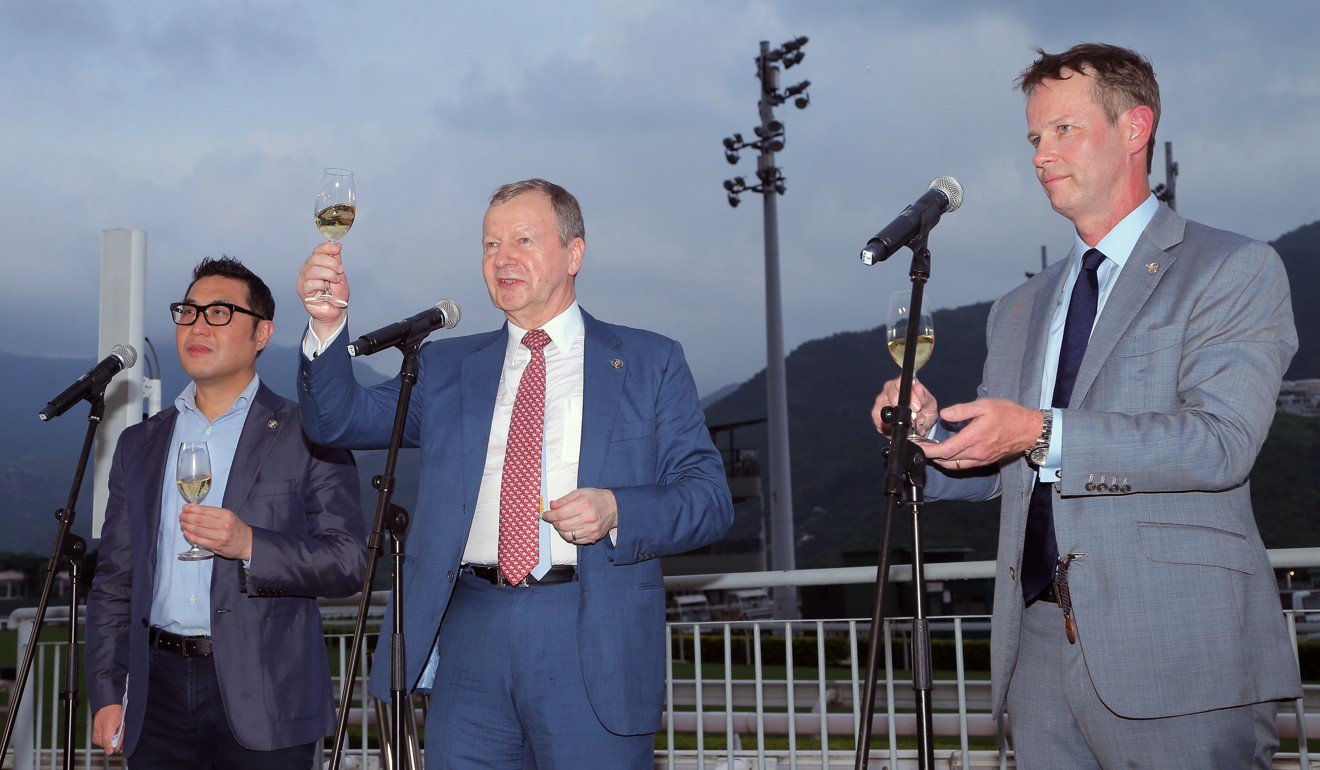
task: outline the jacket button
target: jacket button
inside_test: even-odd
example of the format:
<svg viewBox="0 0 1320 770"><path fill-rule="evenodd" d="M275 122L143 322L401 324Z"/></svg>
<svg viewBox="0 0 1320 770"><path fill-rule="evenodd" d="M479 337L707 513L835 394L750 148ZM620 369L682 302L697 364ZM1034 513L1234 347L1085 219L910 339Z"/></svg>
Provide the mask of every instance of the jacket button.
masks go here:
<svg viewBox="0 0 1320 770"><path fill-rule="evenodd" d="M1016 580L1016 568L1011 566L1010 565L1009 571L1009 575L1011 580Z"/></svg>

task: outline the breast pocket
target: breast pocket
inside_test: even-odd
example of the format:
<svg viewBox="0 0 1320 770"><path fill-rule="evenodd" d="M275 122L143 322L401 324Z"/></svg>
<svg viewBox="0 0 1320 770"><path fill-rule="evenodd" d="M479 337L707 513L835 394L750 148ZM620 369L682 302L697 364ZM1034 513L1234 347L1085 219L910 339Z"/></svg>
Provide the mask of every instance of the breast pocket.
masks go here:
<svg viewBox="0 0 1320 770"><path fill-rule="evenodd" d="M1168 326L1157 329L1130 332L1116 343L1088 392L1087 406L1092 409L1133 414L1157 411L1171 411L1177 408L1177 381L1182 348L1183 330L1181 326Z"/></svg>
<svg viewBox="0 0 1320 770"><path fill-rule="evenodd" d="M301 480L297 478L292 479L261 481L254 482L249 492L249 497L253 498L284 495L289 495L297 491Z"/></svg>
<svg viewBox="0 0 1320 770"><path fill-rule="evenodd" d="M617 423L611 433L611 443L615 443L650 437L654 435L654 424L650 421L630 422Z"/></svg>

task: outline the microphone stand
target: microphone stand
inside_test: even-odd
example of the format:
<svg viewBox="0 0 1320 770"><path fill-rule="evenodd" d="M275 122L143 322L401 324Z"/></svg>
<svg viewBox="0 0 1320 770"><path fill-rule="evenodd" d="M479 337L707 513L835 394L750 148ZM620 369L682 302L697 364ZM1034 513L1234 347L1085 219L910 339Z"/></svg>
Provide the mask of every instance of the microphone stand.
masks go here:
<svg viewBox="0 0 1320 770"><path fill-rule="evenodd" d="M926 458L920 447L909 436L913 416L910 405L916 355L924 288L930 274L931 256L926 241L939 213L928 209L922 213L920 230L908 244L913 252L910 274L912 289L907 335L897 405L883 409L882 417L891 427L891 445L883 451L886 467L883 492L886 500L873 605L861 715L856 742L855 770L865 770L868 766L875 702L878 661L882 642L882 620L888 615L886 599L890 568L893 521L900 506L910 507L912 519L913 547L912 581L914 598L911 653L912 683L916 704L919 767L923 770L934 770L933 723L931 696L933 682L930 632L927 618L923 560L920 537L920 514L926 477Z"/></svg>
<svg viewBox="0 0 1320 770"><path fill-rule="evenodd" d="M384 750L395 759L394 767L409 767L403 758L408 732L405 728L405 715L411 718L407 693L402 601L403 591L404 536L408 526L409 515L406 510L392 502L395 486L395 470L405 428L412 389L418 377L420 347L430 332L429 328L424 334L407 339L396 346L403 352L400 391L383 473L373 478L373 485L379 492L372 530L368 539L368 558L354 631L349 650L346 670L347 680L342 686L339 713L329 770L339 770L348 725L349 713L377 564L384 551L385 531L390 535L393 566L391 635L390 646L391 725L389 740ZM382 744L386 737L382 732Z"/></svg>
<svg viewBox="0 0 1320 770"><path fill-rule="evenodd" d="M56 572L62 559L68 559L70 582L69 613L69 634L66 642L65 681L60 697L64 705L65 727L63 738L63 768L73 770L74 764L75 719L78 705L78 670L77 619L78 587L87 542L70 531L76 516L76 505L94 438L105 412L104 389L88 397L91 406L88 417L88 424L66 505L54 514L59 524L46 569L46 575L36 614L33 633L28 642L20 668L15 679L15 690L9 705L9 710L0 744L0 760L7 755L25 688L43 627Z"/></svg>

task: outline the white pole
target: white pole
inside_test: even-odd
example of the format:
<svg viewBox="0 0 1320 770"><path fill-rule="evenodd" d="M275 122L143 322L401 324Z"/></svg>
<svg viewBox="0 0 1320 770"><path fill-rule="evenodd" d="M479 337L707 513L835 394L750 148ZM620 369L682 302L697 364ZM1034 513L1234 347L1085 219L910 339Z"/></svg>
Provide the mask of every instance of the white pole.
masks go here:
<svg viewBox="0 0 1320 770"><path fill-rule="evenodd" d="M132 227L102 230L101 283L98 346L99 358L108 355L111 348L120 344L131 345L138 353L137 363L111 381L105 392L106 409L104 421L98 430L93 475L93 516L92 537L99 539L108 495L108 477L114 448L120 434L126 428L141 421L143 406L142 374L145 360L144 337L144 318L147 233Z"/></svg>

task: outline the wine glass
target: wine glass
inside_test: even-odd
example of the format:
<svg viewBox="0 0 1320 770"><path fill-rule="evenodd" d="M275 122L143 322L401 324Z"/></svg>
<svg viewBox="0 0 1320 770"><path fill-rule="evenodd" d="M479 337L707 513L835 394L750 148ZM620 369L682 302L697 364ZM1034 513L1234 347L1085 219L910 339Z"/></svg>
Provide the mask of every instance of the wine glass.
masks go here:
<svg viewBox="0 0 1320 770"><path fill-rule="evenodd" d="M887 348L892 359L901 367L904 359L910 325L914 322L911 316L911 289L896 290L890 295L887 316ZM927 363L932 354L935 341L935 333L932 314L926 308L929 297L923 293L923 308L917 323L917 344L914 363L914 374ZM908 437L915 441L925 440L924 436L916 432L915 421Z"/></svg>
<svg viewBox="0 0 1320 770"><path fill-rule="evenodd" d="M181 442L179 452L176 477L178 487L183 498L189 503L197 504L202 502L210 491L212 476L208 447L206 442ZM190 542L190 548L177 556L179 560L194 561L212 558L215 554Z"/></svg>
<svg viewBox="0 0 1320 770"><path fill-rule="evenodd" d="M317 228L328 242L338 242L349 230L354 222L356 209L356 199L353 173L347 169L327 168L323 172L319 188L315 199L314 216ZM348 302L332 295L328 285L325 289L304 299L306 304L333 304L339 307L348 307Z"/></svg>

